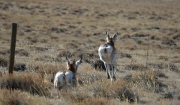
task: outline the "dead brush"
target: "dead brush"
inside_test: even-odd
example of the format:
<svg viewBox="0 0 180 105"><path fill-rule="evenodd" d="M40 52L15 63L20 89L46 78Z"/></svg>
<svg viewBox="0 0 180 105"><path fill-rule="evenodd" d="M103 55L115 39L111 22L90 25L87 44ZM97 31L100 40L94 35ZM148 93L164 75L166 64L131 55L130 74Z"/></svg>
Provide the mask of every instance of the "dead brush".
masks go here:
<svg viewBox="0 0 180 105"><path fill-rule="evenodd" d="M105 77L99 74L88 72L86 73L78 73L79 77L78 75L78 80L77 80L79 85L83 86L86 85L92 84L92 83L105 80Z"/></svg>
<svg viewBox="0 0 180 105"><path fill-rule="evenodd" d="M26 95L18 92L19 91L14 91L12 95L12 93L10 93L10 91L6 89L2 89L1 91L1 95L2 95L4 96L0 96L0 104L3 105L30 105L28 104L30 100L30 98L29 100L26 96L25 98Z"/></svg>
<svg viewBox="0 0 180 105"><path fill-rule="evenodd" d="M64 99L68 100L69 102L76 103L83 102L89 98L90 98L90 95L88 94L86 89L84 88L78 87L80 88L76 88L66 91L62 91L61 94L62 94Z"/></svg>
<svg viewBox="0 0 180 105"><path fill-rule="evenodd" d="M43 64L45 65L41 64L39 65L38 63L38 68L35 72L43 75L52 74L57 72L62 68L59 68L55 65L51 64ZM63 70L63 67L64 66L60 65L62 67Z"/></svg>
<svg viewBox="0 0 180 105"><path fill-rule="evenodd" d="M65 100L66 100L71 103L69 104L71 105L114 105L105 97L95 97L91 95L93 94L92 91L89 90L89 88L86 88L89 86L85 87L87 86L83 87L74 88L71 90L67 91L63 91L62 94Z"/></svg>
<svg viewBox="0 0 180 105"><path fill-rule="evenodd" d="M7 67L8 65L8 58L1 55L0 56L0 68L2 66L3 67Z"/></svg>
<svg viewBox="0 0 180 105"><path fill-rule="evenodd" d="M51 95L50 94L49 90L52 85L49 81L45 80L40 76L36 74L32 73L14 73L13 76L10 77L8 74L3 75L0 79L0 83L1 89L4 88L14 90L19 90L28 92L34 95L47 96Z"/></svg>
<svg viewBox="0 0 180 105"><path fill-rule="evenodd" d="M45 98L38 97L34 97L34 99L32 95L26 92L19 92L18 90L14 90L13 92L8 91L10 90L5 89L1 89L0 94L0 105L35 105L33 104L40 105L49 105L49 102L45 100Z"/></svg>
<svg viewBox="0 0 180 105"><path fill-rule="evenodd" d="M121 100L122 101L128 101L130 103L137 102L139 99L139 97L136 93L136 92L131 89L132 88L128 86L128 82L126 81L120 80L122 81L118 81L112 85L110 85L110 88L114 95L114 98L117 98Z"/></svg>
<svg viewBox="0 0 180 105"><path fill-rule="evenodd" d="M89 64L85 64L81 66L83 69L80 69L77 75L77 79L78 85L83 86L89 85L93 83L101 81L106 80L106 77L104 76L104 72L96 71L97 70L92 70L91 66Z"/></svg>
<svg viewBox="0 0 180 105"><path fill-rule="evenodd" d="M45 64L37 62L34 64L30 64L30 67L28 67L32 70L33 70L39 75L43 78L49 81L53 82L55 73L59 71L59 70L63 70L65 67L61 64L56 65L52 64Z"/></svg>
<svg viewBox="0 0 180 105"><path fill-rule="evenodd" d="M89 98L84 101L77 104L80 105L116 105L112 103L114 102L111 102L105 98Z"/></svg>
<svg viewBox="0 0 180 105"><path fill-rule="evenodd" d="M110 85L110 82L102 81L97 80L97 81L92 82L88 84L84 84L83 86L80 85L77 87L67 91L63 91L61 94L63 95L64 99L69 101L70 102L75 103L72 105L76 105L76 104L80 105L84 104L91 105L113 105L113 103L108 100L116 99L120 99L119 100L124 102L125 101L130 103L137 102L139 99L137 94L128 86L128 82L125 80L118 80L114 82L114 83ZM105 76L104 79L105 80L106 80Z"/></svg>
<svg viewBox="0 0 180 105"><path fill-rule="evenodd" d="M147 68L143 65L141 64L128 64L130 65L126 65L125 68L127 70L143 70Z"/></svg>
<svg viewBox="0 0 180 105"><path fill-rule="evenodd" d="M93 93L93 97L96 98L100 98L104 97L102 98L113 99L118 99L122 101L124 101L128 100L129 103L130 101L130 103L138 101L138 96L139 95L135 94L134 93L131 89L127 84L128 84L126 80L125 82L124 80L122 81L117 81L112 84L111 85L106 82L104 82L96 83L92 85L87 89Z"/></svg>
<svg viewBox="0 0 180 105"><path fill-rule="evenodd" d="M95 98L98 98L103 97L108 98L112 97L111 92L109 90L109 85L111 84L101 83L103 82L100 82L96 83L90 84L92 85L88 87L89 92L93 94L91 95Z"/></svg>
<svg viewBox="0 0 180 105"><path fill-rule="evenodd" d="M152 70L148 70L144 71L140 71L134 74L129 78L125 78L126 80L127 82L128 80L128 85L131 87L138 87L139 89L143 89L151 91L154 91L155 89L155 85L159 82L157 81L158 75L158 73Z"/></svg>

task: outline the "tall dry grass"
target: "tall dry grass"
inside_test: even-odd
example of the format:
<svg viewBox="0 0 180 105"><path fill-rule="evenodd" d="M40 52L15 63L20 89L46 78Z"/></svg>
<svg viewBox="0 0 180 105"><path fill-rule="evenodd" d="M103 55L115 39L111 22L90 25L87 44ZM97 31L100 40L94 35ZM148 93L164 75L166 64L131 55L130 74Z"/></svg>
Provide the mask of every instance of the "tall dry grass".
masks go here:
<svg viewBox="0 0 180 105"><path fill-rule="evenodd" d="M15 90L10 92L10 90L8 89L1 89L0 92L0 104L3 105L48 105L50 104L49 101L47 101L44 97L34 96L33 96L27 92L22 92L19 90Z"/></svg>
<svg viewBox="0 0 180 105"><path fill-rule="evenodd" d="M51 104L55 105L60 104L66 104L81 105L85 104L90 105L94 104L111 105L127 104L134 102L134 104L177 104L179 100L179 49L179 31L180 27L179 22L179 1L175 0L129 0L125 1L121 0L76 0L78 1L56 0L49 1L41 0L29 0L28 2L20 0L2 0L0 3L0 17L1 21L0 42L1 47L9 49L11 32L9 31L11 22L18 22L17 49L16 62L26 62L28 66L27 71L15 73L13 77L10 77L6 74L2 74L0 78L0 83L2 88L0 91L0 100L2 105L13 104L21 104L26 105L33 104ZM69 53L73 58L78 51L78 54L83 52L85 59L90 61L98 58L97 51L99 45L105 42L105 30L108 30L112 34L115 32L119 32L118 40L115 46L117 47L118 53L122 52L131 55L131 57L118 57L117 62L120 68L117 74L117 81L110 85L110 81L108 80L105 72L98 72L94 71L86 64L79 68L78 83L80 84L75 88L69 88L68 91L62 91L63 96L62 99L56 99L56 91L52 85L54 73L66 69L64 65L64 54ZM0 70L7 71L8 59L3 55L9 55L9 50L5 50L1 49L0 54ZM147 33L150 37L149 58L148 67L153 69L145 69L144 61L146 61L146 57L141 55L146 55L147 43ZM13 91L10 95L9 91L10 87Z"/></svg>
<svg viewBox="0 0 180 105"><path fill-rule="evenodd" d="M13 90L11 91L18 90L28 92L34 95L47 96L51 95L50 94L49 89L51 88L52 84L49 82L45 80L41 77L42 76L34 73L14 73L13 76L9 76L9 74L6 74L2 76L0 80L1 88L4 89L8 89Z"/></svg>

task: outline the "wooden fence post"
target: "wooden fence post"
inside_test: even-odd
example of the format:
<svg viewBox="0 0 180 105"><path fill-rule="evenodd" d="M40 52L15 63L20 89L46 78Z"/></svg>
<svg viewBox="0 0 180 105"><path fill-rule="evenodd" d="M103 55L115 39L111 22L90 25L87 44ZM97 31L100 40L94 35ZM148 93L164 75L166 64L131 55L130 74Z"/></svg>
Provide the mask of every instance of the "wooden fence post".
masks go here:
<svg viewBox="0 0 180 105"><path fill-rule="evenodd" d="M149 39L150 41L149 36L148 34L148 42L146 55L146 70L148 67L148 62L149 50L149 45L150 47L149 43L150 45Z"/></svg>
<svg viewBox="0 0 180 105"><path fill-rule="evenodd" d="M10 53L9 67L9 75L12 74L13 74L14 64L15 53L16 39L17 27L17 23L12 23L12 33L11 40Z"/></svg>

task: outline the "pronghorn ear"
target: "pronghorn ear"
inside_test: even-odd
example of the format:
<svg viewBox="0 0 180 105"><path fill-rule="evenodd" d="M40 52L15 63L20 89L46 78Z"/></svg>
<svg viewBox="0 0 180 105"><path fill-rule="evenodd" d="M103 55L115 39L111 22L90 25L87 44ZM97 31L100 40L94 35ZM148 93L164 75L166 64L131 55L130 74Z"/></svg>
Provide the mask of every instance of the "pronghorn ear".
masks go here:
<svg viewBox="0 0 180 105"><path fill-rule="evenodd" d="M78 64L82 63L82 54L78 57L80 57L80 59L76 61L76 65L80 65Z"/></svg>
<svg viewBox="0 0 180 105"><path fill-rule="evenodd" d="M68 65L70 62L67 55L66 54L66 59Z"/></svg>
<svg viewBox="0 0 180 105"><path fill-rule="evenodd" d="M106 41L108 42L110 38L109 34L106 30Z"/></svg>
<svg viewBox="0 0 180 105"><path fill-rule="evenodd" d="M119 33L115 33L113 36L113 41L115 42L117 39L117 34Z"/></svg>

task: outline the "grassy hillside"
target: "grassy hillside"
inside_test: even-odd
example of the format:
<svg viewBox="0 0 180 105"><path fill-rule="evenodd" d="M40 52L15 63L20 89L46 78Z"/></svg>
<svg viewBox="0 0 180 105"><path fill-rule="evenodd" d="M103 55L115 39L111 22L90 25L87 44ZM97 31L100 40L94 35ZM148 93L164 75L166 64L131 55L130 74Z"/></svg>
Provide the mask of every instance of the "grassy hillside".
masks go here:
<svg viewBox="0 0 180 105"><path fill-rule="evenodd" d="M1 87L0 94L0 104L5 105L57 105L103 105L136 104L140 105L146 104L177 105L180 101L180 74L180 13L179 0L92 0L37 0L0 0L0 7L0 80ZM117 65L118 65L117 80L111 84L104 71L94 70L91 65L93 61L99 59L97 51L99 46L105 42L105 32L107 31L112 35L118 32L118 38L115 46L118 52ZM83 62L78 69L78 86L67 91L62 91L62 97L58 100L56 88L55 90L52 82L56 72L66 70L65 59L66 52L71 59L78 59L79 55L83 53ZM17 23L18 27L16 47L15 64L25 64L25 70L14 71L13 77L9 77L8 72L8 66L10 51L11 23ZM12 87L12 92L8 89Z"/></svg>

